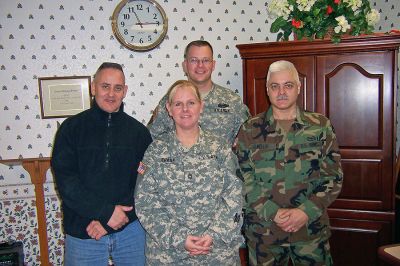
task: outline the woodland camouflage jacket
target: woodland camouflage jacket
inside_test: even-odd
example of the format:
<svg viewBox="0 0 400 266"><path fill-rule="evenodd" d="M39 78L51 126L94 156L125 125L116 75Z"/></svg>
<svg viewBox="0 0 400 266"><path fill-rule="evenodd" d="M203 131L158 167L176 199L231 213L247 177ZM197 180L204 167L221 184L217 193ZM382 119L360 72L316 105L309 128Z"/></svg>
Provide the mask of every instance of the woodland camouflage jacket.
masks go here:
<svg viewBox="0 0 400 266"><path fill-rule="evenodd" d="M341 190L343 178L339 150L334 130L328 118L320 114L297 110L297 116L288 132L284 131L274 119L271 108L266 112L262 113L248 120L242 127L238 135L238 150L239 162L245 185L245 223L244 227L246 237L254 242L262 241L266 244L279 244L287 242L305 241L319 237L330 236L327 208L337 197ZM287 233L280 229L273 221L279 208L300 208L309 216L308 224L295 233Z"/></svg>

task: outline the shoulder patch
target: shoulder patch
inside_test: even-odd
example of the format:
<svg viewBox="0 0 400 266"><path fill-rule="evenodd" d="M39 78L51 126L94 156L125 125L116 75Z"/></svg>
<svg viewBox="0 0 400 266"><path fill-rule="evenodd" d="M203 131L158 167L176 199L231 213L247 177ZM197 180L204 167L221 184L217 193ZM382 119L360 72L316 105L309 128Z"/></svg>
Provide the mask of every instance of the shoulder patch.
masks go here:
<svg viewBox="0 0 400 266"><path fill-rule="evenodd" d="M139 164L137 171L139 174L143 175L145 173L146 169L146 165L141 161Z"/></svg>

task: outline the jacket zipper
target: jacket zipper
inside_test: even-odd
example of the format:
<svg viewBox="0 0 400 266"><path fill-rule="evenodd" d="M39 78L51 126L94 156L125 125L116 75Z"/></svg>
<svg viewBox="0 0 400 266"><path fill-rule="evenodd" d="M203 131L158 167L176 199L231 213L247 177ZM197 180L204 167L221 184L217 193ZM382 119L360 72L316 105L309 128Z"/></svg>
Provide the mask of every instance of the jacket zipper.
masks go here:
<svg viewBox="0 0 400 266"><path fill-rule="evenodd" d="M111 120L112 116L111 113L109 113L107 123L106 140L106 146L105 163L105 169L108 169L109 167L110 154L109 152L111 136L111 130L110 128L111 124Z"/></svg>

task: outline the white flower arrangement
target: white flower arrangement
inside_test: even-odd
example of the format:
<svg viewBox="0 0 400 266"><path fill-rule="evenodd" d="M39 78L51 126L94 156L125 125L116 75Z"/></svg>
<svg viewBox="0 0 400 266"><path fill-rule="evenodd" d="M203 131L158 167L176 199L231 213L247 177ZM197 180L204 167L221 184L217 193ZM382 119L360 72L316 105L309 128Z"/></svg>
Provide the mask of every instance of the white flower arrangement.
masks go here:
<svg viewBox="0 0 400 266"><path fill-rule="evenodd" d="M272 0L268 6L268 11L271 18L275 19L271 25L271 32L278 33L278 40L287 40L292 33L295 33L300 40L304 37L310 39L318 38L323 39L329 31L333 42L340 42L341 38L344 34L356 35L372 33L376 24L380 20L380 15L378 11L371 8L368 0Z"/></svg>

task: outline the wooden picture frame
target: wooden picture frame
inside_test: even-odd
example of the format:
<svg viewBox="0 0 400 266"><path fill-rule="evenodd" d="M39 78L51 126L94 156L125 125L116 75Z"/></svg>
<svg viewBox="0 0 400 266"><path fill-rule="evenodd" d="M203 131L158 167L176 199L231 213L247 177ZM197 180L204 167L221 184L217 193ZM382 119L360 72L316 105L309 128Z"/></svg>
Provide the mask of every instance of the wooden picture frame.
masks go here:
<svg viewBox="0 0 400 266"><path fill-rule="evenodd" d="M90 108L91 102L90 86L91 84L91 76L69 76L65 77L42 77L38 78L40 97L41 113L42 119L51 118L55 118L68 117Z"/></svg>

